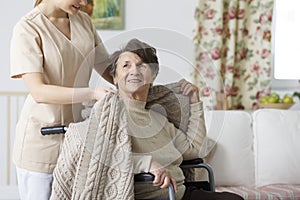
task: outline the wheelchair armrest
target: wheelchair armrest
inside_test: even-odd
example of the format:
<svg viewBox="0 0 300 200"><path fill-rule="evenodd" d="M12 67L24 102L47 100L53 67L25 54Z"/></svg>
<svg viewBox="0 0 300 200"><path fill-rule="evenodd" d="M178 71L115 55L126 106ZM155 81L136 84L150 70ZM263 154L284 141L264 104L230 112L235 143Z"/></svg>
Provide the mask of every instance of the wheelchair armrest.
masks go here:
<svg viewBox="0 0 300 200"><path fill-rule="evenodd" d="M200 164L203 164L204 162L202 158L198 158L190 160L185 160L181 163L180 167L183 168L192 168L196 167Z"/></svg>
<svg viewBox="0 0 300 200"><path fill-rule="evenodd" d="M153 181L155 177L152 173L148 172L150 173L141 172L143 173L141 173L134 175L134 183L137 184L143 184L147 183L149 184L150 182L150 185ZM175 193L173 185L170 182L168 191L169 193L169 199L171 200L175 200Z"/></svg>
<svg viewBox="0 0 300 200"><path fill-rule="evenodd" d="M209 164L204 163L203 159L201 158L195 158L197 159L187 160L183 161L181 165L179 166L183 169L190 168L202 168L206 169L208 173L209 185L209 190L213 192L215 191L214 174L212 169L209 165Z"/></svg>
<svg viewBox="0 0 300 200"><path fill-rule="evenodd" d="M153 174L149 173L141 172L143 173L141 173L134 175L134 182L137 183L152 183L154 179L155 178Z"/></svg>

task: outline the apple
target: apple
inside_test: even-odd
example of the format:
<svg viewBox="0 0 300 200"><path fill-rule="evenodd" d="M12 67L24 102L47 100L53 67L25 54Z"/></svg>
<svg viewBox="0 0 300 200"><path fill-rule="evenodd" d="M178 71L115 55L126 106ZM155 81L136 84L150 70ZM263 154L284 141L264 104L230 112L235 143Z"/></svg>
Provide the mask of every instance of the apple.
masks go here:
<svg viewBox="0 0 300 200"><path fill-rule="evenodd" d="M268 102L268 98L270 97L266 96L262 96L260 99L260 103L267 104Z"/></svg>
<svg viewBox="0 0 300 200"><path fill-rule="evenodd" d="M274 92L273 93L272 92L270 96L275 98L275 100L276 98L278 103L280 99L280 95L278 93Z"/></svg>
<svg viewBox="0 0 300 200"><path fill-rule="evenodd" d="M279 99L273 96L269 96L268 101L268 103L278 103Z"/></svg>
<svg viewBox="0 0 300 200"><path fill-rule="evenodd" d="M290 103L294 103L292 96L291 96L287 94L285 94L281 102L284 103L289 104Z"/></svg>

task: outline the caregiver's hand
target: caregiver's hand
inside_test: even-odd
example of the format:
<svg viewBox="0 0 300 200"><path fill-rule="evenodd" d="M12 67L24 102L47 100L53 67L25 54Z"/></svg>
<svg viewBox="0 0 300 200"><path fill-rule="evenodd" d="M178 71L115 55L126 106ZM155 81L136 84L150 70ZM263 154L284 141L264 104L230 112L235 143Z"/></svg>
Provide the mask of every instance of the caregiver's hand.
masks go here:
<svg viewBox="0 0 300 200"><path fill-rule="evenodd" d="M95 100L99 100L103 98L109 93L115 93L116 95L117 91L109 87L101 86L100 86L94 89L94 98Z"/></svg>

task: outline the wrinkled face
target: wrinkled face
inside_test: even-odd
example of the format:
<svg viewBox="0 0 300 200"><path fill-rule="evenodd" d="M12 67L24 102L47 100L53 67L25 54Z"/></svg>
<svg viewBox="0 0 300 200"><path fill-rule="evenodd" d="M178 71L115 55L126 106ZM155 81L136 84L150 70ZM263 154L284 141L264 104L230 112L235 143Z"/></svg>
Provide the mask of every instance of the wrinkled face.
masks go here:
<svg viewBox="0 0 300 200"><path fill-rule="evenodd" d="M125 52L120 55L118 60L117 62L117 66L115 75L114 80L115 85L118 85L119 90L120 94L126 95L127 96L131 96L134 94L142 94L148 91L151 83L153 83L153 78L151 69L149 65L144 63L143 62L137 54L130 52Z"/></svg>

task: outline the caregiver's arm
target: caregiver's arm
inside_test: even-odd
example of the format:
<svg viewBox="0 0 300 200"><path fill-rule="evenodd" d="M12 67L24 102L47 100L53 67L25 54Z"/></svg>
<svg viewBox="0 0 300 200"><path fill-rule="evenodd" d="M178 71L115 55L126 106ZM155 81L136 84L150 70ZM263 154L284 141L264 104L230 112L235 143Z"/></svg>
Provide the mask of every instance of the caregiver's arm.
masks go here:
<svg viewBox="0 0 300 200"><path fill-rule="evenodd" d="M46 84L41 73L33 72L35 73L26 73L22 75L22 77L26 85L29 90L29 92L37 103L65 104L80 103L86 101L94 100L98 100L102 98L109 92L115 92L114 90L108 87L98 87L94 89L86 87L84 88L78 88L66 87L55 85Z"/></svg>

